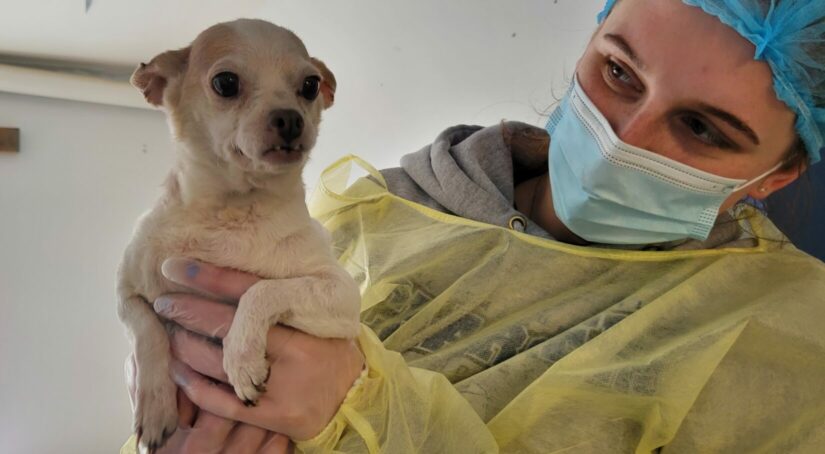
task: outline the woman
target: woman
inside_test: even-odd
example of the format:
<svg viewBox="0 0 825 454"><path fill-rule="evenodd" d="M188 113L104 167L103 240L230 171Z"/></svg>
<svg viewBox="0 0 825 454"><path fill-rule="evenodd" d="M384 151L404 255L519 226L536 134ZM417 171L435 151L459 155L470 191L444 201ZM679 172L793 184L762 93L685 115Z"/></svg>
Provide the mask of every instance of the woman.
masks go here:
<svg viewBox="0 0 825 454"><path fill-rule="evenodd" d="M282 452L291 437L304 452L650 452L814 452L825 447L825 395L820 391L825 370L824 308L825 266L785 243L767 218L737 202L745 198L762 199L790 183L821 157L825 125L825 6L818 0L625 0L607 2L598 28L577 67L573 85L543 131L515 122L488 128L456 127L443 132L431 146L403 158L401 168L376 172L345 190L346 161L326 171L313 203L314 213L332 232L343 263L362 284L366 327L358 342L316 339L288 328L272 328L268 347L274 362L267 392L258 407L244 408L228 388L208 378L224 382L219 347L193 334L221 337L232 320L232 307L194 296L171 296L155 302L157 312L189 329L174 334L175 378L181 389L181 427L164 448L170 452ZM235 301L257 278L180 259L165 264L167 277L197 290Z"/></svg>

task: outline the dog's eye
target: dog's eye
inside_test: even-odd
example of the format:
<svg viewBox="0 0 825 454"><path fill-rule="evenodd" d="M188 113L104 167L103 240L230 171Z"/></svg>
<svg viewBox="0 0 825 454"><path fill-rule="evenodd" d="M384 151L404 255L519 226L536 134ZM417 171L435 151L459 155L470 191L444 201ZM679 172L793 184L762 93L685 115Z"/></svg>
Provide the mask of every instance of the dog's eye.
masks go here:
<svg viewBox="0 0 825 454"><path fill-rule="evenodd" d="M304 80L300 95L306 99L312 101L316 99L320 91L320 77L316 76L309 76Z"/></svg>
<svg viewBox="0 0 825 454"><path fill-rule="evenodd" d="M220 96L228 98L236 96L239 90L239 78L236 73L228 72L221 72L213 77L212 82L212 86L215 92Z"/></svg>

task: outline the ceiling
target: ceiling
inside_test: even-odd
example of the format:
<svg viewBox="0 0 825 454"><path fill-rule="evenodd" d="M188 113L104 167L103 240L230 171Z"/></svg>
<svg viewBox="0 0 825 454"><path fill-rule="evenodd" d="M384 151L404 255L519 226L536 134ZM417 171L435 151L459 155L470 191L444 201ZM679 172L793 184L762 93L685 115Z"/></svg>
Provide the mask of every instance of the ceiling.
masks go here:
<svg viewBox="0 0 825 454"><path fill-rule="evenodd" d="M54 57L126 65L130 66L169 46L184 46L201 29L216 22L241 16L259 14L264 4L261 0L244 0L225 2L185 0L177 1L144 0L138 1L116 0L45 0L23 1L0 0L4 13L0 18L0 53L22 54L41 57ZM91 2L89 10L85 10L86 2Z"/></svg>
<svg viewBox="0 0 825 454"><path fill-rule="evenodd" d="M460 16L494 33L497 24L512 28L512 19L523 17L527 22L540 16L550 26L554 21L546 14L565 9L557 0L538 0L511 2L488 0L451 0L447 2L432 0L322 0L310 1L290 0L240 0L226 1L204 0L0 0L0 54L88 62L130 68L166 49L185 46L201 31L212 24L241 17L254 17L266 19L292 29L306 41L310 50L348 35L368 35L393 47L393 35L404 35L406 31L436 30L447 27ZM599 0L561 0L569 4L593 3L589 10L596 10ZM564 29L565 22L561 20L556 25ZM501 30L508 34L519 30Z"/></svg>

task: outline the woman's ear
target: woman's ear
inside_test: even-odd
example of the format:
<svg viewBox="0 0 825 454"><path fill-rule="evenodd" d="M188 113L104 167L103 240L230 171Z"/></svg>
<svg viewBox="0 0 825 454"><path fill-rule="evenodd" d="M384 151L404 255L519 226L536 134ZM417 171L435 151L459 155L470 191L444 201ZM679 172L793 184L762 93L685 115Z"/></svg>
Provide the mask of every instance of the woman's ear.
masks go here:
<svg viewBox="0 0 825 454"><path fill-rule="evenodd" d="M761 200L766 198L775 192L787 186L797 180L806 169L807 165L800 167L793 167L789 169L781 169L776 171L763 179L761 183L755 185L748 191L748 195L753 198Z"/></svg>
<svg viewBox="0 0 825 454"><path fill-rule="evenodd" d="M334 75L322 61L312 57L310 60L316 68L320 71L322 76L321 91L324 101L324 108L327 109L333 105L335 92L337 87L337 83Z"/></svg>
<svg viewBox="0 0 825 454"><path fill-rule="evenodd" d="M130 80L133 86L142 92L147 102L155 106L164 106L164 96L170 83L178 80L185 72L187 66L190 48L188 47L183 49L167 51L154 57L148 64L142 62L134 72Z"/></svg>

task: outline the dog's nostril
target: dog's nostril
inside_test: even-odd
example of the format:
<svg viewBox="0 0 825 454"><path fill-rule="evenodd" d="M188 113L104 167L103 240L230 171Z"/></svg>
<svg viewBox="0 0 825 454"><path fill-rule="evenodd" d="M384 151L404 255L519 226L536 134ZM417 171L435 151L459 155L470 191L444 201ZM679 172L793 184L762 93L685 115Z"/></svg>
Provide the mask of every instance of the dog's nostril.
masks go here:
<svg viewBox="0 0 825 454"><path fill-rule="evenodd" d="M302 116L297 111L289 109L280 109L278 110L273 110L270 114L269 124L271 128L276 129L283 140L288 144L297 138L301 136L303 130L304 122Z"/></svg>

